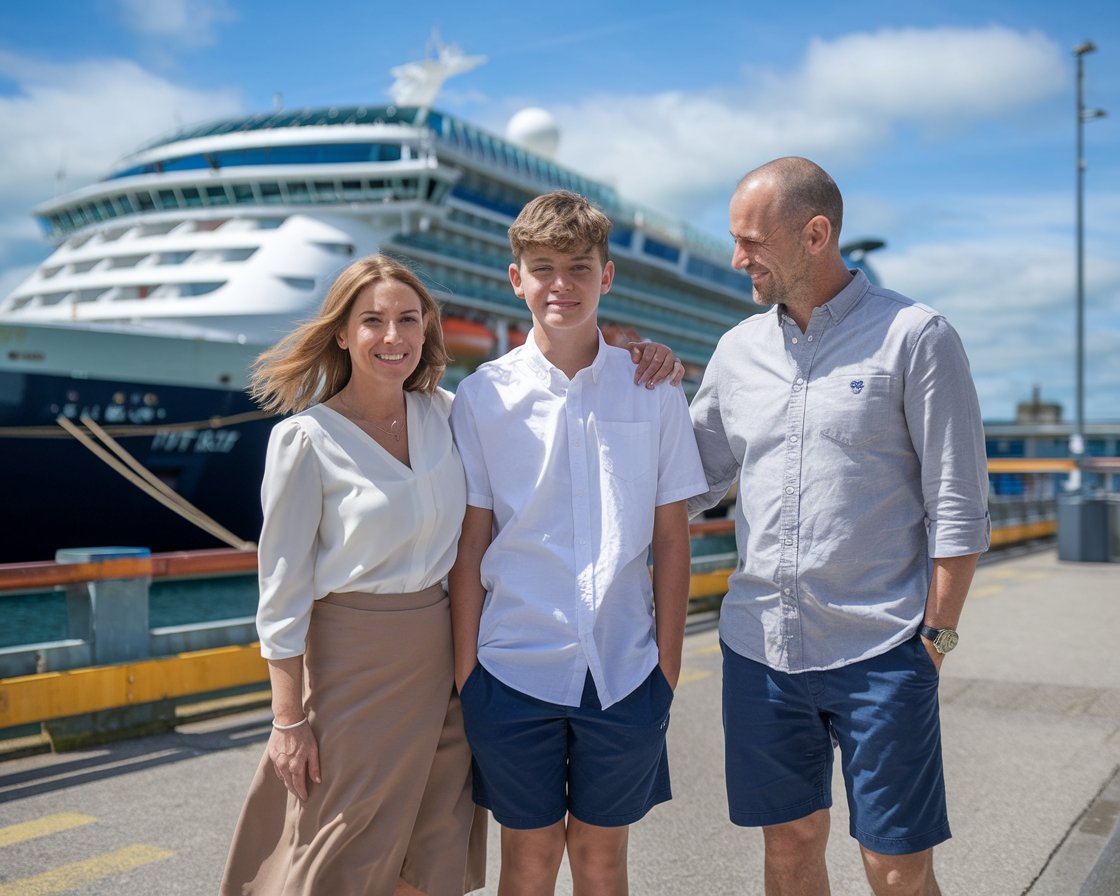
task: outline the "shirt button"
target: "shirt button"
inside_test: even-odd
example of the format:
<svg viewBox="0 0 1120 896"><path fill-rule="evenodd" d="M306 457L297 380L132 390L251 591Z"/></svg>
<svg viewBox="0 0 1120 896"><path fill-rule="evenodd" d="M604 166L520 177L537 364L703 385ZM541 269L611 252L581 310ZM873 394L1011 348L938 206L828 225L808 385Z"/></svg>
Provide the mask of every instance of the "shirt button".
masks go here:
<svg viewBox="0 0 1120 896"><path fill-rule="evenodd" d="M804 382L803 378L798 378L794 381L796 385L802 385L805 383Z"/></svg>
<svg viewBox="0 0 1120 896"><path fill-rule="evenodd" d="M815 338L811 335L807 337L807 341L812 342L814 339Z"/></svg>
<svg viewBox="0 0 1120 896"><path fill-rule="evenodd" d="M791 589L789 588L785 588L784 590L783 588L783 593L787 596L791 596Z"/></svg>
<svg viewBox="0 0 1120 896"><path fill-rule="evenodd" d="M795 435L793 435L789 437L789 442L791 443L795 443L798 441L798 437Z"/></svg>
<svg viewBox="0 0 1120 896"><path fill-rule="evenodd" d="M785 489L786 494L793 494L795 490L793 486L787 486Z"/></svg>
<svg viewBox="0 0 1120 896"><path fill-rule="evenodd" d="M793 544L793 540L791 539L786 539L785 541L785 545L790 546L794 545Z"/></svg>
<svg viewBox="0 0 1120 896"><path fill-rule="evenodd" d="M797 337L792 337L791 342L794 344L798 344L799 341Z"/></svg>
<svg viewBox="0 0 1120 896"><path fill-rule="evenodd" d="M798 385L794 385L791 390L795 392L800 392L802 387Z"/></svg>

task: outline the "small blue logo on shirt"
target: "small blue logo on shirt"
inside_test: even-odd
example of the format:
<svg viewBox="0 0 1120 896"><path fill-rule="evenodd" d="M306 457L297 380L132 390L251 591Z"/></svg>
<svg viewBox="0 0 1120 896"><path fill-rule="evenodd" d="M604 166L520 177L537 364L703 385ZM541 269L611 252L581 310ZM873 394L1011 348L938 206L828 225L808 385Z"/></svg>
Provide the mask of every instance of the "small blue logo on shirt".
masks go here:
<svg viewBox="0 0 1120 896"><path fill-rule="evenodd" d="M851 391L855 394L860 394L864 387L864 380L851 380L850 385Z"/></svg>

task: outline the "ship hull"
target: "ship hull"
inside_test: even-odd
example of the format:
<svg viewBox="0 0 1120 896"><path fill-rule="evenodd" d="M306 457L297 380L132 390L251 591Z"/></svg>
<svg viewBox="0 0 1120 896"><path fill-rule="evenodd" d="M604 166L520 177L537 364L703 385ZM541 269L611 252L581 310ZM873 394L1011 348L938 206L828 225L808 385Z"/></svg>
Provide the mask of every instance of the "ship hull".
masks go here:
<svg viewBox="0 0 1120 896"><path fill-rule="evenodd" d="M0 410L0 454L4 471L4 538L0 540L0 563L53 559L60 548L134 545L160 551L222 547L229 544L181 517L120 474L56 421L66 417L103 451L109 451L82 422L83 415L173 491L243 541L256 542L261 524L259 490L268 435L274 420L257 415L248 395L239 391L150 383L124 378L89 378L0 372L3 400Z"/></svg>

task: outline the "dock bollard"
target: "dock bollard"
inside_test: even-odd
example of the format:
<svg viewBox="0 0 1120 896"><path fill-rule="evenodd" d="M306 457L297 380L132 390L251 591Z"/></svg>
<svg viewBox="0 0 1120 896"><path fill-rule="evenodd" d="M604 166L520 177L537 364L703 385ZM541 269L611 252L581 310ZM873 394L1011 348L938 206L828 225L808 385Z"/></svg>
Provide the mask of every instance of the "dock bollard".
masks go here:
<svg viewBox="0 0 1120 896"><path fill-rule="evenodd" d="M89 643L91 664L101 666L146 659L151 657L149 611L150 575L138 577L92 581L68 585L66 590L69 637L83 639ZM174 726L174 701L164 701L112 709L49 721L42 724L56 751L74 749L105 741L169 730ZM54 560L59 563L95 563L121 559L150 557L150 549L131 547L59 549Z"/></svg>

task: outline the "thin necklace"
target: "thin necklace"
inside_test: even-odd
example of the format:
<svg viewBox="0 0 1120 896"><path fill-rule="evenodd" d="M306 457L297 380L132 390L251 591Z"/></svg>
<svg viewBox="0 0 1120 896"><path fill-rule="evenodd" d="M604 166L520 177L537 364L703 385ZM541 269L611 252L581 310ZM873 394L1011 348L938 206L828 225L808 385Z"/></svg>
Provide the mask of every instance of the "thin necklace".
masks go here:
<svg viewBox="0 0 1120 896"><path fill-rule="evenodd" d="M399 421L395 418L388 427L379 424L373 420L358 413L342 394L340 393L338 397L352 417L373 427L386 436L390 437L396 442L400 441L401 432L397 430ZM407 413L407 403L405 406L405 413Z"/></svg>

